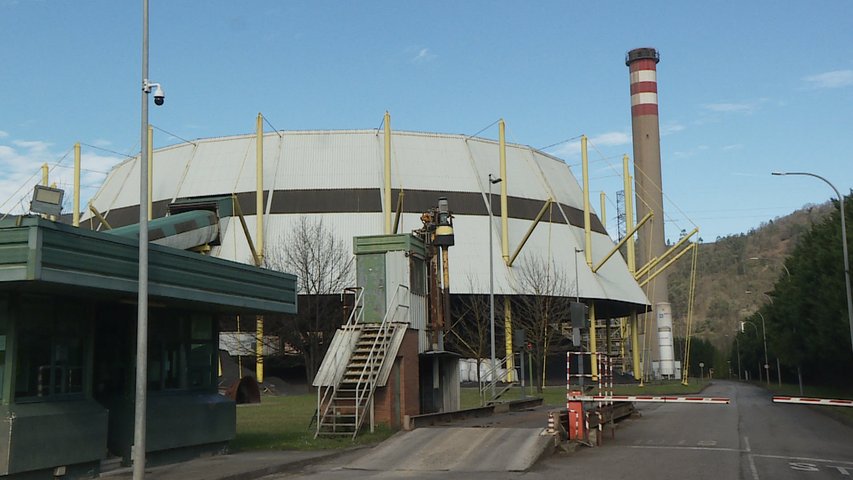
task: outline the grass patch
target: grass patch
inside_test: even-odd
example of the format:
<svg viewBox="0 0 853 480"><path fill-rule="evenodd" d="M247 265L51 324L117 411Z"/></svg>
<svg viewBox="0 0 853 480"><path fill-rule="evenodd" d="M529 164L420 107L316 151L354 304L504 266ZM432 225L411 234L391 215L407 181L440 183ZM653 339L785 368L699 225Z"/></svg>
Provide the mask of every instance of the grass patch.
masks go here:
<svg viewBox="0 0 853 480"><path fill-rule="evenodd" d="M394 432L383 426L378 426L375 433L369 433L369 426L363 427L363 432L358 435L354 442L350 437L336 438L321 438L314 439L315 427L308 428L316 408L316 394L305 394L275 397L263 396L261 404L241 405L237 406L237 431L236 438L230 442L230 450L235 451L260 450L320 450L348 448L357 445L377 443L389 437Z"/></svg>
<svg viewBox="0 0 853 480"><path fill-rule="evenodd" d="M613 394L618 395L684 395L698 393L707 385L707 381L701 383L696 379L691 379L689 385L685 386L679 381L647 383L642 387L635 384L618 384L613 386ZM566 388L562 386L546 386L540 394L527 388L527 395L542 396L544 405L565 405L566 399ZM478 387L462 387L461 398L462 408L473 408L481 405ZM513 400L521 398L521 387L514 387L501 397L501 400ZM597 384L593 391L597 394Z"/></svg>

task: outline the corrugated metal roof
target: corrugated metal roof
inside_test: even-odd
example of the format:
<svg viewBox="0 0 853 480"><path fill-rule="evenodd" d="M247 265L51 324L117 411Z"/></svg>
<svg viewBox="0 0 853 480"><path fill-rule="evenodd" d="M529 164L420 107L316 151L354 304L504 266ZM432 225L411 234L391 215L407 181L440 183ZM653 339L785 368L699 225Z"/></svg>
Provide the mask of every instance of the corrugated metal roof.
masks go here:
<svg viewBox="0 0 853 480"><path fill-rule="evenodd" d="M264 190L282 191L367 189L365 194L372 199L372 188L381 199L384 176L384 133L377 130L266 133L264 137ZM583 248L584 229L565 223L568 208L583 209L582 189L566 163L523 145L507 145L507 195L541 202L552 196L556 202L531 237L511 269L501 260L500 221L496 216L493 227L494 245L495 291L500 294L519 293L518 271L533 259L549 259L571 287L570 295L574 295L575 275L575 248ZM498 142L456 135L408 132L392 132L392 188L435 193L435 201L445 193L466 192L480 198L485 212L489 173L500 176ZM255 135L200 140L154 151L154 201L196 196L218 195L251 191L255 189ZM455 215L456 245L450 249L452 293L488 293L488 253L487 216L472 212ZM584 254L577 254L580 297L605 299L637 304L647 304L646 298L617 254L595 275L586 265ZM382 212L354 213L349 205L340 205L340 213L313 213L351 252L353 236L382 234L385 223ZM120 164L111 173L92 203L102 212L138 204L138 173L136 158ZM222 245L213 249L216 256L249 263L252 258L238 221L225 219L222 230ZM266 214L265 232L267 245L279 244L298 224L299 214ZM530 219L514 218L510 207L509 234L510 256L532 223ZM610 238L603 233L593 233L593 265L614 246ZM418 213L403 213L400 232L408 232L421 227ZM251 235L255 234L255 216L246 217ZM495 206L499 204L500 185L494 185Z"/></svg>

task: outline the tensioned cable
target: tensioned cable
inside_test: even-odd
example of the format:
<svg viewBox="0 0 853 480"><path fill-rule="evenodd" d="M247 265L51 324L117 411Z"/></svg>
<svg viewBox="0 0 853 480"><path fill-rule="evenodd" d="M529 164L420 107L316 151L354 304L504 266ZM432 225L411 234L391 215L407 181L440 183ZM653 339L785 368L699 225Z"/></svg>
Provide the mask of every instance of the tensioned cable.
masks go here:
<svg viewBox="0 0 853 480"><path fill-rule="evenodd" d="M32 180L40 174L40 170L38 170L21 184L18 189L14 192L0 205L0 209L3 209L8 203L10 201L17 196L20 191L25 187L29 185ZM68 157L73 149L69 149L57 162L50 167L50 170L53 170L57 166L61 165L64 160ZM27 195L26 194L20 198L16 202L20 204L24 200ZM7 211L0 219L5 219L8 215Z"/></svg>
<svg viewBox="0 0 853 480"><path fill-rule="evenodd" d="M475 137L498 123L502 119L498 119L493 122L487 126L483 128L477 132L471 135L465 137L466 140Z"/></svg>
<svg viewBox="0 0 853 480"><path fill-rule="evenodd" d="M261 116L264 122L268 125L277 133L280 138L282 138L282 132L272 125L268 120L266 116L262 114Z"/></svg>
<svg viewBox="0 0 853 480"><path fill-rule="evenodd" d="M177 138L182 141L186 143L193 144L191 145L197 146L197 143L183 138L173 133L159 127L155 125L151 125L153 129L155 129L173 137Z"/></svg>
<svg viewBox="0 0 853 480"><path fill-rule="evenodd" d="M133 158L136 156L126 154L112 150L84 143L81 142L80 145L83 146L90 148L107 152L113 154L121 156L127 158Z"/></svg>
<svg viewBox="0 0 853 480"><path fill-rule="evenodd" d="M544 151L550 148L581 138L583 136L582 134L577 136L569 138L566 139L552 144L544 147L536 148L536 150L543 151Z"/></svg>

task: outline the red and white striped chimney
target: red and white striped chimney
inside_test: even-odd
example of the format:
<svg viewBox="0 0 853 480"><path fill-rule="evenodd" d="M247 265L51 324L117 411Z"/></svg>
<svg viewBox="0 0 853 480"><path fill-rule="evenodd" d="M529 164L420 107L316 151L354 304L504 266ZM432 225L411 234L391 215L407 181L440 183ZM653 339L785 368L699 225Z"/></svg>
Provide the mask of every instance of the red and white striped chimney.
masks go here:
<svg viewBox="0 0 853 480"><path fill-rule="evenodd" d="M634 165L636 218L643 218L648 212L653 212L651 226L639 230L636 247L638 268L655 258L662 256L666 249L665 238L661 169L660 136L658 113L658 92L656 67L660 59L657 51L653 48L639 48L627 52L626 63L630 72L630 80ZM646 293L653 307L655 314L650 323L651 329L644 333L651 336L645 345L650 345L650 353L654 360L662 360L672 358L669 352L665 354L660 351L659 334L667 333L657 331L666 325L659 326L657 320L669 312L667 279L664 271L646 286ZM661 375L670 376L674 374L672 361L660 362ZM646 374L652 370L645 366Z"/></svg>

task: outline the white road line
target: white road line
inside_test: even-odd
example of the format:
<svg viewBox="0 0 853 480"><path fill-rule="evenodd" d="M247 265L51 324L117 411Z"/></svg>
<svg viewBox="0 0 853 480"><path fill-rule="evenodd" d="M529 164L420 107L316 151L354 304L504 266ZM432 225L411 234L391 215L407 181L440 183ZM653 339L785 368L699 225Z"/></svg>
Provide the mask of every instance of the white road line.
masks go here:
<svg viewBox="0 0 853 480"><path fill-rule="evenodd" d="M847 461L827 459L821 459L805 457L795 457L778 455L758 454L754 454L753 457L768 458L773 459L794 460L815 462L822 463L829 463L844 464L853 465L853 461Z"/></svg>
<svg viewBox="0 0 853 480"><path fill-rule="evenodd" d="M748 460L751 473L752 473L753 480L760 480L760 478L758 474L757 468L754 461L754 456L750 454L751 455L747 455Z"/></svg>
<svg viewBox="0 0 853 480"><path fill-rule="evenodd" d="M746 451L739 449L734 448L716 447L688 446L662 446L640 445L632 445L627 448L648 449L663 449L686 450L722 451L725 452L748 453Z"/></svg>

